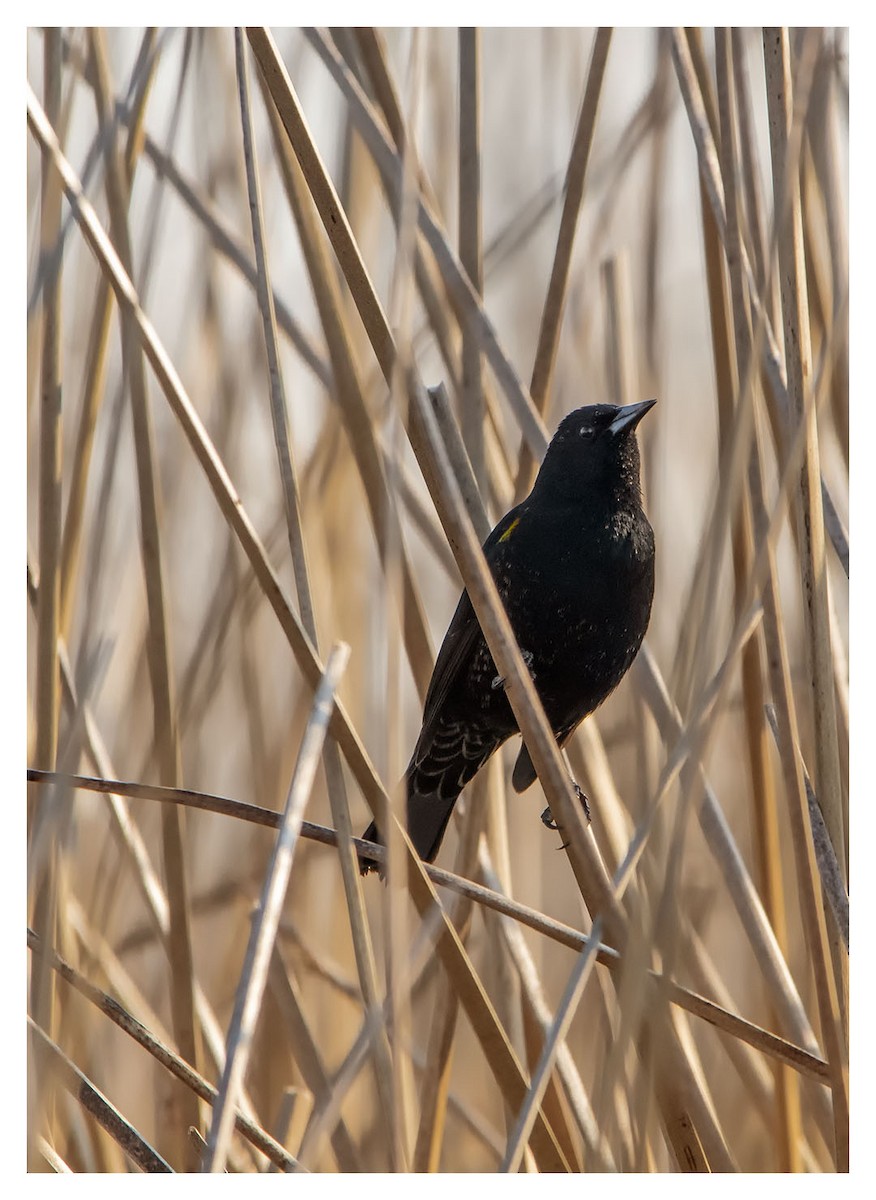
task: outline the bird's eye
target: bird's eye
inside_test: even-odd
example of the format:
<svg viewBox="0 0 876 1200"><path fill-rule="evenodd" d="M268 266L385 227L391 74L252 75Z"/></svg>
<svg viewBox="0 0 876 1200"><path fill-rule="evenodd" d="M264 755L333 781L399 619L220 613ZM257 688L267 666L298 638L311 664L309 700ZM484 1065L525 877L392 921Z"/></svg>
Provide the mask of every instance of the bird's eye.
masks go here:
<svg viewBox="0 0 876 1200"><path fill-rule="evenodd" d="M589 426L584 426L579 429L579 435L586 440L592 440L595 435L595 431L593 427Z"/></svg>

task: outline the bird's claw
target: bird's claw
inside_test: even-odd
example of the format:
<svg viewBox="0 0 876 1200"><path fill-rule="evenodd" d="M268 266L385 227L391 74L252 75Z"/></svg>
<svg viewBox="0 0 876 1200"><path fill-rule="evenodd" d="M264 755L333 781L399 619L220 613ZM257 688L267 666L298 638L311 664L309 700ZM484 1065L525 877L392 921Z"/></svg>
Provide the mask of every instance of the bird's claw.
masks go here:
<svg viewBox="0 0 876 1200"><path fill-rule="evenodd" d="M591 820L591 815L588 798L578 784L573 780L571 781L577 797L583 808L587 823L590 824Z"/></svg>
<svg viewBox="0 0 876 1200"><path fill-rule="evenodd" d="M533 653L528 651L521 651L521 655L526 665L530 672L531 677L535 679L535 673L531 670L534 657ZM506 680L504 676L498 675L491 682L492 691L505 686Z"/></svg>
<svg viewBox="0 0 876 1200"><path fill-rule="evenodd" d="M543 811L540 818L543 824L552 831L557 831L559 827L553 818L550 807L548 806Z"/></svg>
<svg viewBox="0 0 876 1200"><path fill-rule="evenodd" d="M591 816L588 798L578 784L572 779L572 785L575 791L577 797L583 807L587 823L591 823ZM549 829L557 832L560 828L553 817L550 807L548 806L543 811L540 818L543 824ZM565 843L559 849L565 849L568 843Z"/></svg>

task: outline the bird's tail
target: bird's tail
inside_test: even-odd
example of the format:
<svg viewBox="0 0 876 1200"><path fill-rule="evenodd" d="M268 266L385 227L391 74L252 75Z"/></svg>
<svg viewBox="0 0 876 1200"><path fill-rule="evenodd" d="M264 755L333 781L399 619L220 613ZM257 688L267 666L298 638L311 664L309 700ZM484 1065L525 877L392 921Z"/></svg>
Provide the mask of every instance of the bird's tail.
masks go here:
<svg viewBox="0 0 876 1200"><path fill-rule="evenodd" d="M419 856L426 862L433 861L439 849L458 795L448 798L436 794L426 795L411 793L408 798L407 810L408 816L408 833ZM360 860L360 870L363 875L373 870L380 870L382 876L385 872L385 867L374 859L363 856ZM385 841L373 820L362 836L363 840L382 845Z"/></svg>
<svg viewBox="0 0 876 1200"><path fill-rule="evenodd" d="M468 730L451 751L449 742L442 745L438 737L432 742L429 753L420 759L416 755L406 773L407 803L407 831L416 851L425 862L432 862L437 855L456 801L464 788L504 740L479 740ZM372 822L363 835L364 840L382 845L385 841L376 822ZM375 869L384 871L376 860L363 856L360 860L360 869L363 875Z"/></svg>

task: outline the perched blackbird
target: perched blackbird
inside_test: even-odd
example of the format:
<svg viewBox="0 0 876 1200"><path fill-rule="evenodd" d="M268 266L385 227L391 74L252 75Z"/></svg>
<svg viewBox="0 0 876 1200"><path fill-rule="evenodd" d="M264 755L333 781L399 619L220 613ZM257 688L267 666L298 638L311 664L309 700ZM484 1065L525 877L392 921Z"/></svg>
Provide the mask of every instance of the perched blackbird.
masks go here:
<svg viewBox="0 0 876 1200"><path fill-rule="evenodd" d="M485 556L560 748L581 721L604 701L624 676L640 647L649 622L654 586L654 536L641 504L639 451L634 429L656 400L625 406L599 405L580 408L565 416L549 446L530 495L503 517L484 543ZM408 831L415 848L426 862L435 858L457 797L489 757L519 729L467 593L463 592L439 653L425 702L422 728L406 773ZM516 792L526 790L537 777L526 745L522 746L511 779ZM375 822L362 836L369 841L382 842ZM361 859L362 873L378 867L374 859Z"/></svg>

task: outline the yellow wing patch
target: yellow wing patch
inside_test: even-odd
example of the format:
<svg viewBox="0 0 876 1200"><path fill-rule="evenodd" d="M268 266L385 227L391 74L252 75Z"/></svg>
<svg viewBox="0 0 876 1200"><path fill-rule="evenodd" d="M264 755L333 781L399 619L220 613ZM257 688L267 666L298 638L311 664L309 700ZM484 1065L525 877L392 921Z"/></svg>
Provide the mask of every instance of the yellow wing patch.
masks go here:
<svg viewBox="0 0 876 1200"><path fill-rule="evenodd" d="M500 537L498 542L504 542L508 540L516 528L520 523L521 517L516 517Z"/></svg>

